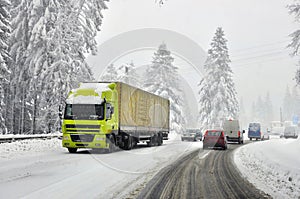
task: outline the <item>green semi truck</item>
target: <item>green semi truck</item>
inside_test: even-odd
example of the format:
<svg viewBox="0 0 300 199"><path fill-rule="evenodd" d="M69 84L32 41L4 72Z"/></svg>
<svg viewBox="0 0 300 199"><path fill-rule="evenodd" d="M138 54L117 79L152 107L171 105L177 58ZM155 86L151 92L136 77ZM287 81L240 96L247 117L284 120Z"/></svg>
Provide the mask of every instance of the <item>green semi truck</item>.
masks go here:
<svg viewBox="0 0 300 199"><path fill-rule="evenodd" d="M158 145L162 145L163 139L167 139L169 131L169 115L170 104L169 100L142 90L121 82L87 82L80 84L79 88L74 89L70 92L66 101L65 110L63 116L62 131L63 135L62 140L62 146L67 148L70 153L76 153L78 148L104 149L110 152L113 151L118 147L122 149L129 150L133 148L138 142L145 142L149 146Z"/></svg>

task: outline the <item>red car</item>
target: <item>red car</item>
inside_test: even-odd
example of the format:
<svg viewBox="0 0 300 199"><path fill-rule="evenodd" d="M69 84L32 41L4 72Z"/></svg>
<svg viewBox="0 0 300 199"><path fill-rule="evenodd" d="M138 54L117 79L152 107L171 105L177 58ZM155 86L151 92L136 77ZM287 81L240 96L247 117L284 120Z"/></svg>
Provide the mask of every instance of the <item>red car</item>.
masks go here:
<svg viewBox="0 0 300 199"><path fill-rule="evenodd" d="M227 149L227 140L225 134L223 130L207 130L204 135L203 142L203 149L206 149L210 147L215 148L219 148L219 147L225 150Z"/></svg>

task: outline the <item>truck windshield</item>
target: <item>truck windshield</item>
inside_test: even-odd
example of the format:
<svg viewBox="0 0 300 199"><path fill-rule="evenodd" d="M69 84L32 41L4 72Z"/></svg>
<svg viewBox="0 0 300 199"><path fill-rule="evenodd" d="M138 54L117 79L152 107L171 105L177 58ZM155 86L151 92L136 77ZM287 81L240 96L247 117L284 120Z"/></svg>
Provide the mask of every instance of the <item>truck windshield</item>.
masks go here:
<svg viewBox="0 0 300 199"><path fill-rule="evenodd" d="M65 119L73 119L92 120L103 120L104 118L104 105L100 104L67 104L65 108L64 120Z"/></svg>

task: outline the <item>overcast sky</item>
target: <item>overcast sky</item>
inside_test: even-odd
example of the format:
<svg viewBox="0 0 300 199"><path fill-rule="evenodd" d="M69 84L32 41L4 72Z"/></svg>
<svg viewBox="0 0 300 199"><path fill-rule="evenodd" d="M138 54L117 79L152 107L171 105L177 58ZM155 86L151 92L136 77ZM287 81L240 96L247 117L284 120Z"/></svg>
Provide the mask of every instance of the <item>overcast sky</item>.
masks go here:
<svg viewBox="0 0 300 199"><path fill-rule="evenodd" d="M108 4L108 10L103 12L104 18L97 40L100 46L100 44L115 36L128 31L144 28L160 28L175 31L188 37L200 45L207 52L217 27L222 27L225 32L225 36L228 41L228 46L231 60L232 60L231 66L234 73L234 79L239 98L243 98L247 110L250 112L252 102L256 100L260 94L263 98L269 91L277 113L281 105L284 93L287 86L292 87L295 85L294 76L297 66L296 61L289 56L290 51L286 47L290 40L288 35L296 29L297 25L294 21L294 17L289 15L286 5L293 1L287 0L175 0L169 0L162 6L155 4L155 0L111 0Z"/></svg>

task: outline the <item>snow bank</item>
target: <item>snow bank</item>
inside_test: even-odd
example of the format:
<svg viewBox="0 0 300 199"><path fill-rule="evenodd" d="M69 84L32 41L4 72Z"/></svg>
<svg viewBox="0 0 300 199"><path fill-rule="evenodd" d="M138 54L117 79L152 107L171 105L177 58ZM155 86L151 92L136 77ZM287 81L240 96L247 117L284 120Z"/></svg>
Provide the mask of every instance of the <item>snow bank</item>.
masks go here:
<svg viewBox="0 0 300 199"><path fill-rule="evenodd" d="M272 196L274 198L300 198L300 139L272 139L268 141L255 142L244 146L237 149L234 154L234 161L243 176L258 188Z"/></svg>
<svg viewBox="0 0 300 199"><path fill-rule="evenodd" d="M0 144L0 159L5 159L9 160L16 159L19 157L26 156L30 156L30 154L33 156L38 155L36 154L40 152L51 151L62 151L63 149L61 146L61 140L60 140L56 138L52 138L54 139L45 139L47 140L41 139L23 140L10 143L4 143Z"/></svg>

